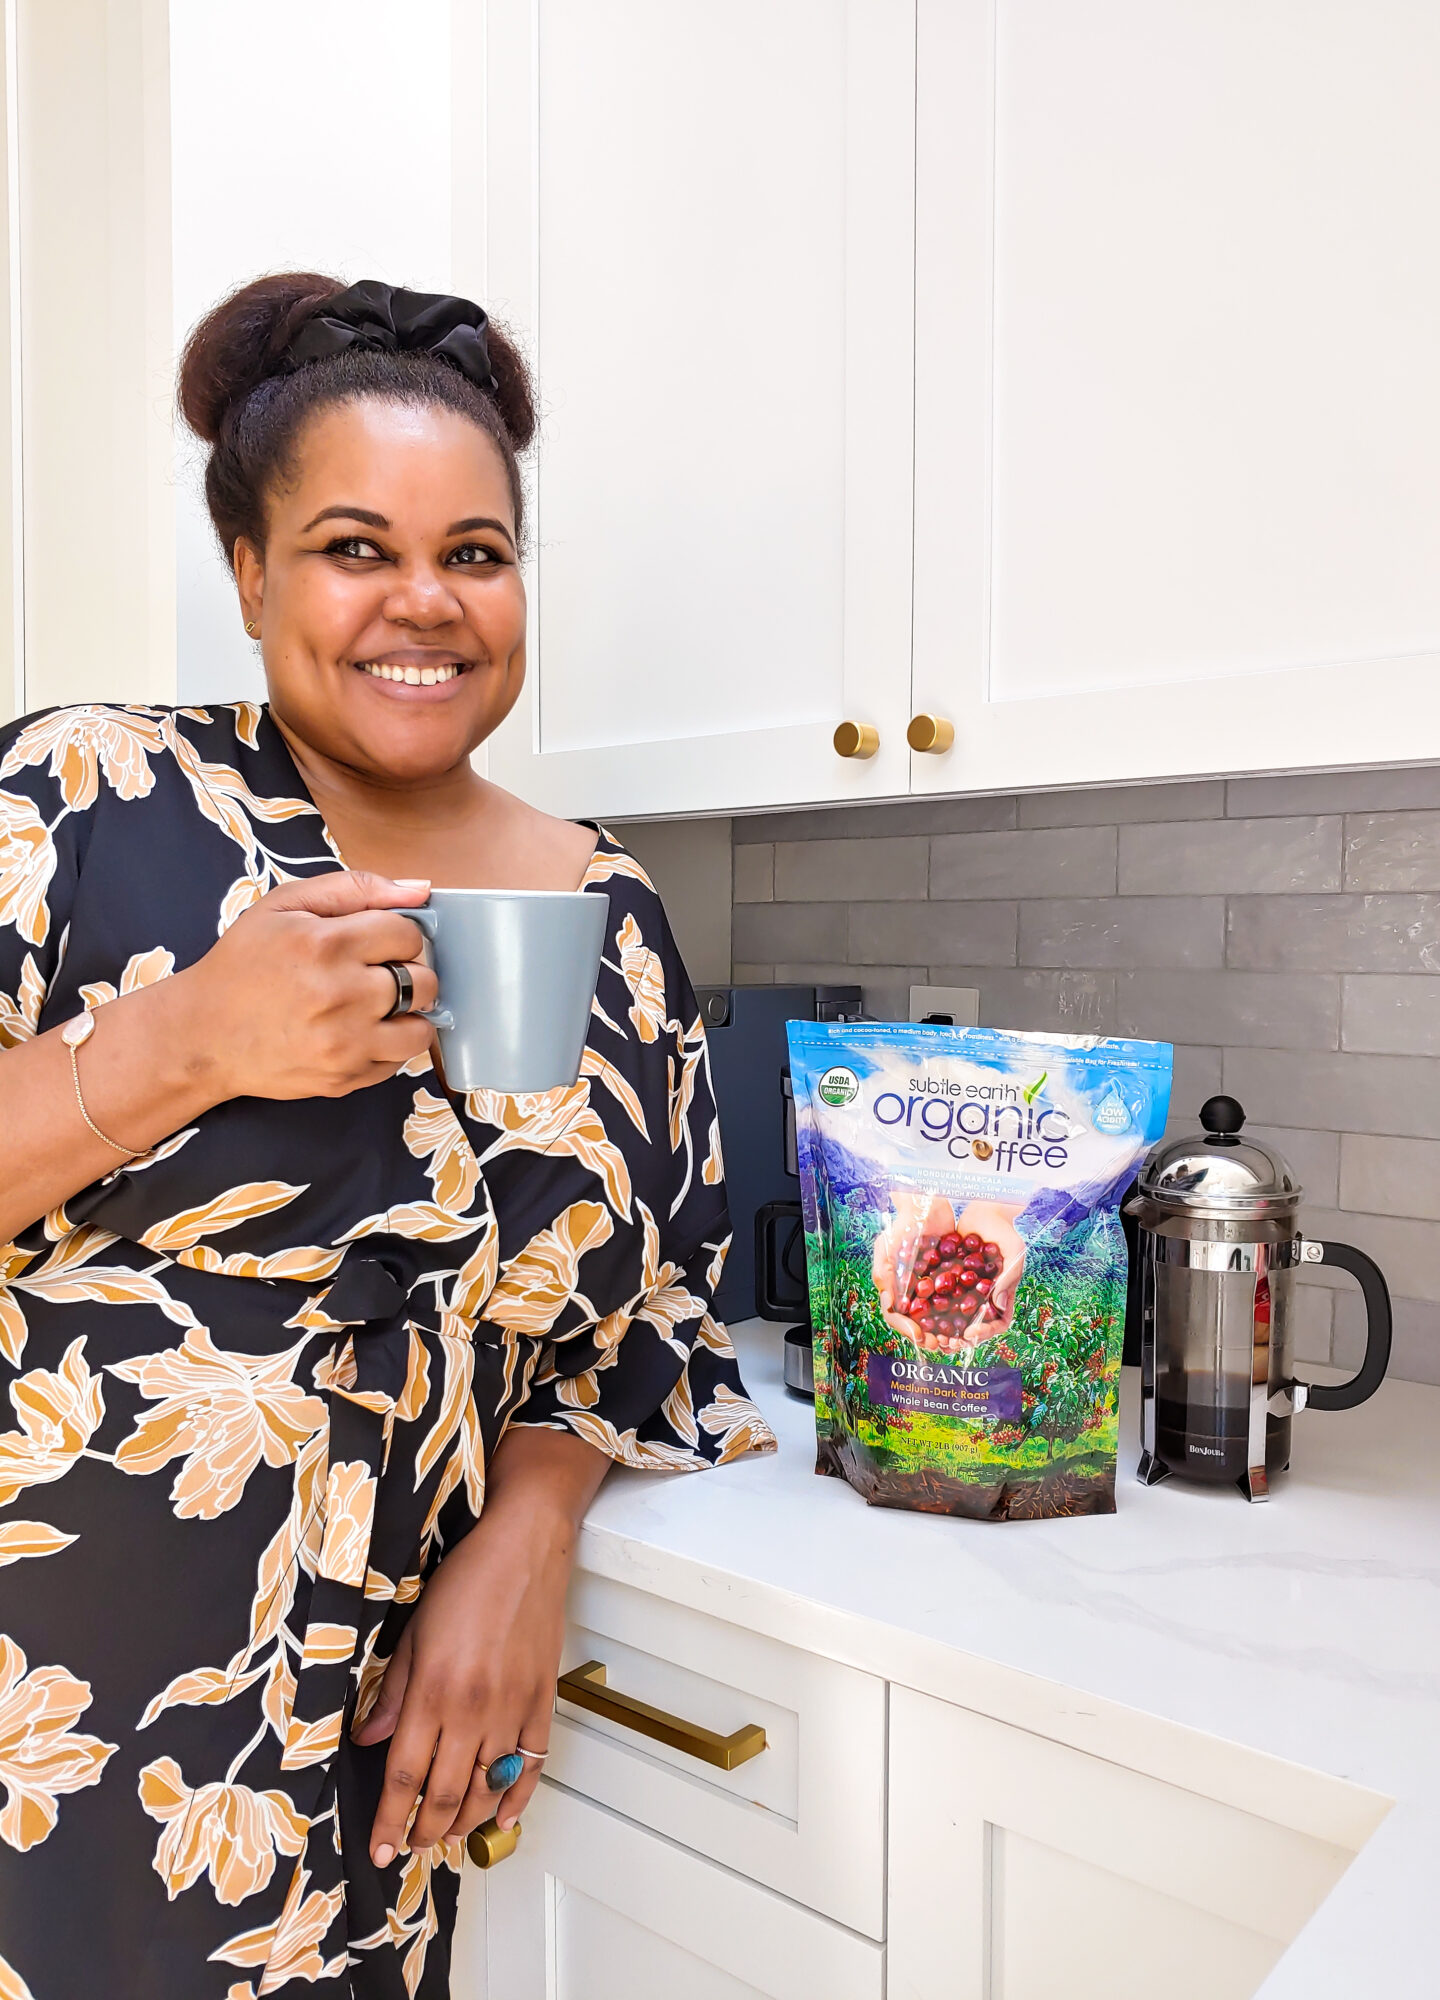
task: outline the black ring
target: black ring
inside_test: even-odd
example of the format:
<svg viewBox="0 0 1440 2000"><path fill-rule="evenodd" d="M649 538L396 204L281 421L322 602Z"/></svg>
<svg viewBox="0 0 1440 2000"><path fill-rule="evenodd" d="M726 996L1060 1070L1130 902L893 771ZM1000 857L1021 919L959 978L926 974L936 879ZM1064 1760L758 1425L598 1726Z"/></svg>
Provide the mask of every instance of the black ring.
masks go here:
<svg viewBox="0 0 1440 2000"><path fill-rule="evenodd" d="M413 977L408 965L403 962L384 961L384 969L388 970L394 979L396 991L394 1004L381 1019L387 1020L407 1015L411 1012L411 1005L414 995Z"/></svg>

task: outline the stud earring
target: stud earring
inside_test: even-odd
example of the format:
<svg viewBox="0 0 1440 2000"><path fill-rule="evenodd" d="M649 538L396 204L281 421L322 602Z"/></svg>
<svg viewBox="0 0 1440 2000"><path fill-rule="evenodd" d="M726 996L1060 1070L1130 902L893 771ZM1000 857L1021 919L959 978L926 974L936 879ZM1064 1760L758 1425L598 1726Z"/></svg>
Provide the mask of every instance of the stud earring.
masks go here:
<svg viewBox="0 0 1440 2000"><path fill-rule="evenodd" d="M247 634L253 638L259 638L259 626L251 621L247 620L244 625L244 629Z"/></svg>

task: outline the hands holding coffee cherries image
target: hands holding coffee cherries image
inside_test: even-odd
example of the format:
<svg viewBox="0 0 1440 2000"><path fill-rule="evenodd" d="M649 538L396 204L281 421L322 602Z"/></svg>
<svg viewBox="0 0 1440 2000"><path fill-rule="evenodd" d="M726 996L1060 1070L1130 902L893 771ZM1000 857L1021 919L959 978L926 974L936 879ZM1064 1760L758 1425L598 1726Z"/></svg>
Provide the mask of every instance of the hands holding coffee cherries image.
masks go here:
<svg viewBox="0 0 1440 2000"><path fill-rule="evenodd" d="M1026 1248L1014 1225L1019 1206L982 1200L968 1203L958 1216L951 1202L942 1196L902 1192L896 1194L894 1222L875 1239L872 1271L883 1315L889 1326L925 1352L954 1356L1006 1331L1013 1320L1015 1299L1024 1270Z"/></svg>

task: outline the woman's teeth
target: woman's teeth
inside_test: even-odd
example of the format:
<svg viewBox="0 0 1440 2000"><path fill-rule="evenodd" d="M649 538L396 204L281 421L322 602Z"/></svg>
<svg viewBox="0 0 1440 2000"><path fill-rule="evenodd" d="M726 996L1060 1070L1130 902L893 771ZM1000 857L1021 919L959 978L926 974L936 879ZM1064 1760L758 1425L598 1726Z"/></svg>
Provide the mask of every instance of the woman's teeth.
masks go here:
<svg viewBox="0 0 1440 2000"><path fill-rule="evenodd" d="M404 667L362 662L361 669L371 676L412 686L443 684L456 677L462 670L458 665L448 664L433 668L409 666Z"/></svg>

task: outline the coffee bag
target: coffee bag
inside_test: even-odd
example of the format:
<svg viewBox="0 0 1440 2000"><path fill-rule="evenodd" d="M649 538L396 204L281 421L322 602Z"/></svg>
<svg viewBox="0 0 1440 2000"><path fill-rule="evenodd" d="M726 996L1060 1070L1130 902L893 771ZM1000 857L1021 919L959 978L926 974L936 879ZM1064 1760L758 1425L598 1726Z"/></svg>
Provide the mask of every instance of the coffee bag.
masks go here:
<svg viewBox="0 0 1440 2000"><path fill-rule="evenodd" d="M870 1503L993 1520L1113 1511L1127 1264L1118 1203L1167 1118L1173 1051L1164 1044L937 1026L791 1022L789 1033L815 1352L817 1471L846 1478Z"/></svg>

